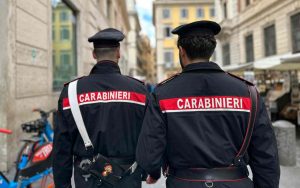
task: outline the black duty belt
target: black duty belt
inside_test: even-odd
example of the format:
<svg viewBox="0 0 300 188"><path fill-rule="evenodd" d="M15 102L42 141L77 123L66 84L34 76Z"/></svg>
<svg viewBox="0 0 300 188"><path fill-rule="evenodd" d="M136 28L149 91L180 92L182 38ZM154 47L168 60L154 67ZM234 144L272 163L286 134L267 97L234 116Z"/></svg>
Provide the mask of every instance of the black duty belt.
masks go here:
<svg viewBox="0 0 300 188"><path fill-rule="evenodd" d="M236 181L248 178L248 172L246 168L230 167L226 167L228 168L217 168L209 169L201 168L181 169L176 169L170 168L168 171L168 175L184 181L208 182L213 182L232 181Z"/></svg>

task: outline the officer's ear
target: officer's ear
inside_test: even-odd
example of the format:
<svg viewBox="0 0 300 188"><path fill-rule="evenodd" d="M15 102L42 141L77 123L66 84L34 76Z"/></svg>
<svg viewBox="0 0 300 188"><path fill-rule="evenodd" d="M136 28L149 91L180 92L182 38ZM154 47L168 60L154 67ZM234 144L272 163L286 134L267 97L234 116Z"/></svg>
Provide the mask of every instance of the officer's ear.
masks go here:
<svg viewBox="0 0 300 188"><path fill-rule="evenodd" d="M118 59L121 57L120 51L120 47L118 47L116 51L116 55Z"/></svg>
<svg viewBox="0 0 300 188"><path fill-rule="evenodd" d="M97 59L97 57L94 49L92 53L93 54L93 58L96 59Z"/></svg>
<svg viewBox="0 0 300 188"><path fill-rule="evenodd" d="M179 52L182 57L185 57L186 56L186 52L181 46L177 47L179 48Z"/></svg>

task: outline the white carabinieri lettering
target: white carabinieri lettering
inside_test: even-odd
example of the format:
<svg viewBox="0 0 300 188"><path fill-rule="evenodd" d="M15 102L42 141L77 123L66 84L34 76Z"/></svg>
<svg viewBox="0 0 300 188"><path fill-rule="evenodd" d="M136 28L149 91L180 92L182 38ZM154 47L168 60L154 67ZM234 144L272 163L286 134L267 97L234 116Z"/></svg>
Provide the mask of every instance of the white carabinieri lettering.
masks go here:
<svg viewBox="0 0 300 188"><path fill-rule="evenodd" d="M102 92L93 92L81 94L78 97L79 106L80 105L90 104L97 103L103 103L118 102L135 103L133 104L145 105L145 97L143 94L133 93L132 93L128 91L106 91ZM70 106L68 105L63 107L65 108L63 109L70 109ZM138 98L141 97L143 98Z"/></svg>
<svg viewBox="0 0 300 188"><path fill-rule="evenodd" d="M250 112L250 110L248 106L245 110L243 104L243 98L239 97L231 97L229 96L221 97L215 96L217 97L191 97L185 98L169 99L165 101L163 101L162 106L162 111L163 113L168 112L175 112L194 111L237 111ZM247 102L250 99L246 99ZM165 105L167 107L164 107L164 103ZM175 102L170 102L170 101L174 101Z"/></svg>

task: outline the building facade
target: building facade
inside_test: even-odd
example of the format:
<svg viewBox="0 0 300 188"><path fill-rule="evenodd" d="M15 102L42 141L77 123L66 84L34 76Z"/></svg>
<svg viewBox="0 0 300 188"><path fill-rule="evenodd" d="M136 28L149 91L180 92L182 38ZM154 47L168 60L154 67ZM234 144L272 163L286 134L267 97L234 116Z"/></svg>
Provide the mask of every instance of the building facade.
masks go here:
<svg viewBox="0 0 300 188"><path fill-rule="evenodd" d="M45 110L49 110L57 107L57 101L64 82L66 82L77 77L89 74L92 67L96 62L92 57L93 45L86 40L100 30L109 27L114 27L122 31L127 35L131 30L131 23L129 19L127 1L123 0L116 1L114 0L2 0L0 3L0 43L0 89L0 127L11 129L14 133L8 136L4 135L0 135L0 170L7 170L14 162L16 158L18 150L21 144L18 140L25 136L21 131L20 125L25 122L39 118L39 114L32 113L32 108L41 108ZM129 74L129 58L128 37L121 43L121 58L119 63L122 73Z"/></svg>
<svg viewBox="0 0 300 188"><path fill-rule="evenodd" d="M180 25L188 23L199 20L212 20L215 16L214 0L155 0L153 6L153 22L155 26L156 36L156 55L157 73L158 81L161 81L179 71L180 71L179 54L177 47L177 37L171 33L172 29Z"/></svg>
<svg viewBox="0 0 300 188"><path fill-rule="evenodd" d="M137 48L138 57L137 70L137 76L142 80L146 82L146 83L153 84L157 83L156 78L157 77L156 72L156 66L154 56L155 58L154 50L151 46L149 37L145 35L141 35L138 37Z"/></svg>
<svg viewBox="0 0 300 188"><path fill-rule="evenodd" d="M296 124L300 124L300 96L299 91L300 87L299 82L300 74L300 0L215 0L217 17L222 27L222 32L218 35L217 62L226 70L232 72L246 78L255 83L262 96L265 96L266 105L270 112L271 120L286 119Z"/></svg>
<svg viewBox="0 0 300 188"><path fill-rule="evenodd" d="M284 66L278 67L283 63L287 63L288 59L295 61L299 55L300 49L300 0L287 0L283 1L279 0L216 0L216 18L222 27L222 32L218 37L217 60L224 68L229 70L236 69L241 69L248 66L258 69L280 69Z"/></svg>
<svg viewBox="0 0 300 188"><path fill-rule="evenodd" d="M128 13L130 25L131 26L130 30L128 34L128 46L127 44L128 50L129 59L128 64L128 71L129 75L133 77L137 77L138 76L137 71L137 65L138 61L137 56L139 56L138 52L137 43L139 41L137 41L141 28L139 20L137 11L135 7L136 2L134 1L136 0L127 0Z"/></svg>

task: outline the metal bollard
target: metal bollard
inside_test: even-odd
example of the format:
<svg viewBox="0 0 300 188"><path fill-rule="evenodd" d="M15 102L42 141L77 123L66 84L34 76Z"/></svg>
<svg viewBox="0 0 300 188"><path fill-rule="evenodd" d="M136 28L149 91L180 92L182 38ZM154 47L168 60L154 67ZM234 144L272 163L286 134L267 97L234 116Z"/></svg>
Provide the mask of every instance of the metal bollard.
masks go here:
<svg viewBox="0 0 300 188"><path fill-rule="evenodd" d="M274 130L277 142L278 147L279 159L280 165L287 166L295 166L296 164L296 130L295 125L287 121L283 120L280 120L273 123Z"/></svg>

